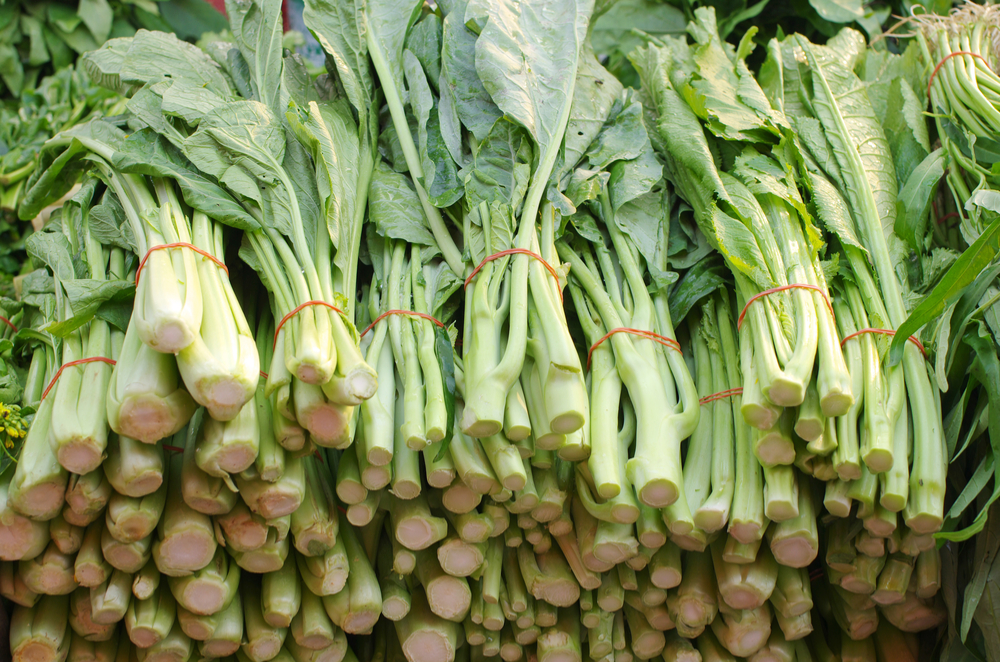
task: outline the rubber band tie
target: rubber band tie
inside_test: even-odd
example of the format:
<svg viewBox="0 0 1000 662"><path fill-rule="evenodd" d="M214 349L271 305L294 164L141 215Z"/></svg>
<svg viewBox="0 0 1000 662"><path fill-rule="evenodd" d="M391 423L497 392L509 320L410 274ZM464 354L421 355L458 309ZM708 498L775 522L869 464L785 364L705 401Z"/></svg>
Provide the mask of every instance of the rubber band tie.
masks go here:
<svg viewBox="0 0 1000 662"><path fill-rule="evenodd" d="M619 333L626 333L632 335L636 335L654 341L679 353L683 354L680 344L676 340L657 334L653 332L639 329L623 327L618 327L610 331L598 340L590 347L587 357L587 368L589 369L593 352L599 345L612 336Z"/></svg>
<svg viewBox="0 0 1000 662"><path fill-rule="evenodd" d="M299 305L281 319L276 328L273 346L276 347L279 333L285 323L296 314L307 307L314 306L320 306L328 308L344 316L343 311L337 307L324 301L316 300L311 300Z"/></svg>
<svg viewBox="0 0 1000 662"><path fill-rule="evenodd" d="M896 332L890 329L868 328L864 328L848 335L842 339L840 343L841 347L849 340L864 334L878 334L890 336L894 336ZM926 359L928 356L925 348L919 339L914 336L910 336L908 340L914 343Z"/></svg>
<svg viewBox="0 0 1000 662"><path fill-rule="evenodd" d="M743 387L737 387L726 390L705 396L699 399L699 404L703 405L720 400L728 398L732 396L743 394Z"/></svg>
<svg viewBox="0 0 1000 662"><path fill-rule="evenodd" d="M210 260L225 272L227 277L229 276L228 267L212 254L192 244L184 242L177 242L173 243L156 245L150 248L140 262L136 272L135 282L138 286L140 276L149 257L154 251L177 248L187 248Z"/></svg>
<svg viewBox="0 0 1000 662"><path fill-rule="evenodd" d="M835 317L833 307L825 291L821 288L817 286L809 284L801 284L797 283L784 285L763 291L751 297L744 306L738 318L737 325L737 330L741 329L746 314L751 304L760 299L771 294L792 289L804 289L816 291L822 296L832 316Z"/></svg>
<svg viewBox="0 0 1000 662"><path fill-rule="evenodd" d="M938 63L929 78L927 89L928 100L930 100L933 81L941 68L946 61L953 57L961 55L967 55L981 60L986 65L987 69L992 70L987 60L982 55L968 51L957 51L948 54Z"/></svg>
<svg viewBox="0 0 1000 662"><path fill-rule="evenodd" d="M59 368L54 376L45 389L42 395L43 400L51 390L65 369L70 367L92 363L96 362L100 362L108 364L112 366L116 365L116 361L112 359L104 357L89 357L65 363Z"/></svg>
<svg viewBox="0 0 1000 662"><path fill-rule="evenodd" d="M472 280L486 264L505 256L517 254L523 254L533 258L541 263L555 280L558 288L560 282L558 274L552 266L538 254L527 249L519 248L510 248L493 254L483 259L482 261L465 280L463 288L467 288ZM559 291L561 301L563 297L561 288Z"/></svg>
<svg viewBox="0 0 1000 662"><path fill-rule="evenodd" d="M362 338L377 325L377 323L387 317L394 315L402 315L422 318L431 321L439 327L444 329L445 325L435 318L427 314L421 312L398 309L390 309L380 315L365 328L361 335Z"/></svg>

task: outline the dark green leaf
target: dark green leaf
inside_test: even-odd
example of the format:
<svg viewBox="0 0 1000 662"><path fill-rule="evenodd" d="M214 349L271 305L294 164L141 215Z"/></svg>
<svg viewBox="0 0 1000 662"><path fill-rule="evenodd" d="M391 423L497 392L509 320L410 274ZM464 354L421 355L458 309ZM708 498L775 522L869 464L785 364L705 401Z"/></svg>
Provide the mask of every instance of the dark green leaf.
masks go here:
<svg viewBox="0 0 1000 662"><path fill-rule="evenodd" d="M248 65L256 99L276 113L285 111L279 104L283 55L281 41L283 32L282 27L281 0L226 0L226 10L235 41Z"/></svg>
<svg viewBox="0 0 1000 662"><path fill-rule="evenodd" d="M687 271L672 290L669 297L670 317L677 326L683 320L694 306L702 299L718 289L725 289L729 274L723 262L713 255L700 261Z"/></svg>
<svg viewBox="0 0 1000 662"><path fill-rule="evenodd" d="M914 170L900 191L897 203L898 210L895 225L895 232L908 242L914 251L920 252L924 251L924 243L932 200L936 193L938 184L944 175L946 156L944 148L939 148L925 158Z"/></svg>
<svg viewBox="0 0 1000 662"><path fill-rule="evenodd" d="M894 364L901 359L905 341L923 326L940 315L946 307L957 301L985 268L993 262L1000 250L1000 217L998 217L955 262L946 274L927 297L913 309L903 324L899 327L890 347L890 360Z"/></svg>
<svg viewBox="0 0 1000 662"><path fill-rule="evenodd" d="M371 182L369 206L369 215L379 234L385 237L427 245L435 245L433 237L424 224L424 219L416 192L410 187L406 176L393 171L381 162L376 168Z"/></svg>
<svg viewBox="0 0 1000 662"><path fill-rule="evenodd" d="M453 435L454 415L456 392L456 384L454 372L454 364L453 349L448 331L435 325L435 348L442 374L442 380L448 423L447 430L440 449L435 461L440 461L447 450Z"/></svg>

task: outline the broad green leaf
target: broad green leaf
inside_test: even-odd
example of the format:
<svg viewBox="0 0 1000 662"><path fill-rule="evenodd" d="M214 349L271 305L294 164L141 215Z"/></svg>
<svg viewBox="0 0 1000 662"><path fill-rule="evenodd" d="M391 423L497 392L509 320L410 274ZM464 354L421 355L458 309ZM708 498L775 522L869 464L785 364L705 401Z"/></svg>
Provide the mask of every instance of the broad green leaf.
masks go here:
<svg viewBox="0 0 1000 662"><path fill-rule="evenodd" d="M130 223L126 222L124 211L115 195L105 194L102 203L94 206L90 209L89 222L90 231L94 239L107 246L116 246L131 252L138 252L138 247Z"/></svg>
<svg viewBox="0 0 1000 662"><path fill-rule="evenodd" d="M184 141L184 153L196 166L207 173L224 181L228 170L232 167L255 179L272 186L278 185L282 176L280 172L285 150L285 136L281 124L268 107L258 101L240 101L228 104L213 111L204 117L198 130Z"/></svg>
<svg viewBox="0 0 1000 662"><path fill-rule="evenodd" d="M72 258L72 248L66 236L58 232L38 232L31 235L26 243L27 254L38 264L48 266L56 278L62 281L68 281L75 278L75 271Z"/></svg>
<svg viewBox="0 0 1000 662"><path fill-rule="evenodd" d="M185 139L184 135L178 130L164 114L162 93L172 84L168 81L162 81L152 85L147 84L140 89L126 102L126 106L132 115L129 119L132 129L138 129L148 127L168 140L176 147L181 148Z"/></svg>
<svg viewBox="0 0 1000 662"><path fill-rule="evenodd" d="M110 37L114 16L113 10L106 0L79 0L78 14L91 33L98 44L102 44Z"/></svg>
<svg viewBox="0 0 1000 662"><path fill-rule="evenodd" d="M610 53L614 50L626 55L643 42L642 38L634 33L633 29L637 27L646 33L658 37L683 34L688 21L682 10L673 5L653 0L618 0L606 11L600 14L593 23L591 40L594 50L598 53Z"/></svg>
<svg viewBox="0 0 1000 662"><path fill-rule="evenodd" d="M51 58L52 66L57 72L70 65L76 60L76 55L56 34L49 26L43 25L42 32Z"/></svg>
<svg viewBox="0 0 1000 662"><path fill-rule="evenodd" d="M321 200L318 192L315 171L309 152L294 136L291 132L286 132L286 144L282 168L287 175L294 193L294 202L285 203L282 199L282 206L296 204L303 234L306 238L310 255L314 258L319 241L326 241L320 232L321 223L325 228L325 200ZM272 191L276 195L280 189L275 187Z"/></svg>
<svg viewBox="0 0 1000 662"><path fill-rule="evenodd" d="M300 107L307 107L311 101L317 102L321 100L317 88L302 56L295 54L285 56L282 74L284 90L291 102Z"/></svg>
<svg viewBox="0 0 1000 662"><path fill-rule="evenodd" d="M615 161L637 159L647 148L651 149L647 132L643 120L643 108L637 100L632 100L600 128L600 131L587 150L587 157L591 167L601 169L607 168Z"/></svg>
<svg viewBox="0 0 1000 662"><path fill-rule="evenodd" d="M668 222L667 211L664 207L664 191L654 191L641 196L625 204L615 211L614 220L619 229L628 235L648 265L657 265L665 262L664 255L665 230Z"/></svg>
<svg viewBox="0 0 1000 662"><path fill-rule="evenodd" d="M112 39L103 44L98 50L90 52L80 58L81 65L94 83L121 94L126 94L133 86L129 84L122 84L120 73L133 37Z"/></svg>
<svg viewBox="0 0 1000 662"><path fill-rule="evenodd" d="M405 50L403 58L406 81L410 95L410 105L417 124L417 140L424 178L423 184L432 203L438 207L447 207L455 203L463 193L463 188L458 176L458 171L445 144L441 135L436 103L420 62L412 52Z"/></svg>
<svg viewBox="0 0 1000 662"><path fill-rule="evenodd" d="M82 54L89 51L96 49L100 44L96 42L87 27L80 22L72 31L62 31L57 24L53 24L56 33L70 48L78 54Z"/></svg>
<svg viewBox="0 0 1000 662"><path fill-rule="evenodd" d="M227 58L227 70L235 85L240 97L246 99L252 99L254 95L253 86L249 65L238 48L234 47L228 51Z"/></svg>
<svg viewBox="0 0 1000 662"><path fill-rule="evenodd" d="M849 23L860 20L864 15L864 11L861 0L809 0L810 4L823 19L835 23Z"/></svg>
<svg viewBox="0 0 1000 662"><path fill-rule="evenodd" d="M670 318L678 323L685 318L690 311L699 301L716 290L722 288L726 288L729 275L728 271L722 260L715 255L711 255L701 260L688 270L684 274L671 291L669 296Z"/></svg>
<svg viewBox="0 0 1000 662"><path fill-rule="evenodd" d="M603 236L597 226L595 219L586 209L576 211L578 212L569 218L569 220L577 234L588 241L593 243L604 242Z"/></svg>
<svg viewBox="0 0 1000 662"><path fill-rule="evenodd" d="M265 104L275 113L283 112L284 108L278 108L281 89L281 75L283 62L282 41L283 29L281 0L226 0L226 11L236 43L248 65L257 101Z"/></svg>
<svg viewBox="0 0 1000 662"><path fill-rule="evenodd" d="M925 158L914 170L900 191L897 203L898 209L895 226L896 234L907 241L915 251L922 252L924 249L931 204L940 181L944 175L946 156L944 148L939 148Z"/></svg>
<svg viewBox="0 0 1000 662"><path fill-rule="evenodd" d="M10 91L13 96L20 96L24 80L24 72L20 57L15 47L11 44L0 43L0 78Z"/></svg>
<svg viewBox="0 0 1000 662"><path fill-rule="evenodd" d="M372 58L378 57L384 60L391 75L391 80L387 81L383 80L379 81L383 88L393 86L402 100L405 89L403 66L403 52L408 31L419 15L423 0L364 0L364 22L369 48L378 50L378 54L372 53Z"/></svg>
<svg viewBox="0 0 1000 662"><path fill-rule="evenodd" d="M984 183L978 187L972 193L965 202L964 206L967 211L971 211L978 207L979 208L995 214L1000 214L1000 191L989 188Z"/></svg>
<svg viewBox="0 0 1000 662"><path fill-rule="evenodd" d="M972 284L983 270L993 263L1000 249L1000 217L998 217L955 262L947 273L924 300L914 308L906 319L899 327L890 347L890 358L893 363L897 363L902 356L904 342L926 324L940 315L945 309L960 298L968 286Z"/></svg>
<svg viewBox="0 0 1000 662"><path fill-rule="evenodd" d="M903 182L907 181L914 171L930 152L926 118L924 114L924 105L910 87L908 82L901 77L893 81L889 88L889 93L885 115L880 115L876 108L876 116L882 118L882 123L893 157L898 181Z"/></svg>
<svg viewBox="0 0 1000 662"><path fill-rule="evenodd" d="M204 116L222 105L228 100L221 97L206 87L197 87L185 85L181 83L174 83L163 92L162 99L162 112L167 115L179 117L192 127L196 127Z"/></svg>
<svg viewBox="0 0 1000 662"><path fill-rule="evenodd" d="M643 150L637 158L629 160L615 162L611 169L608 187L613 209L618 210L628 202L636 199L650 191L663 177L663 167L657 158L647 137L644 143L640 143Z"/></svg>
<svg viewBox="0 0 1000 662"><path fill-rule="evenodd" d="M867 251L862 245L855 232L853 220L850 216L848 206L837 190L823 174L806 171L804 179L810 189L811 201L815 209L816 216L829 232L833 233L843 244L853 246L867 255Z"/></svg>
<svg viewBox="0 0 1000 662"><path fill-rule="evenodd" d="M904 245L894 232L898 187L889 146L860 81L854 73L840 64L846 59L853 65L849 45L861 36L846 28L838 35L839 43L833 46L815 47L800 36L795 38L803 49L811 72L814 109L824 128L827 139L840 166L845 197L851 206L860 237L870 252L881 286L890 324L898 328L907 315L901 293L907 289Z"/></svg>
<svg viewBox="0 0 1000 662"><path fill-rule="evenodd" d="M412 29L407 37L406 48L417 57L432 87L439 90L440 81L442 41L442 22L438 15L432 13L424 16Z"/></svg>
<svg viewBox="0 0 1000 662"><path fill-rule="evenodd" d="M597 200L601 193L607 185L611 175L607 172L599 170L588 170L579 167L571 173L565 188L565 197L569 200L573 207L566 216L575 213L577 208L586 201Z"/></svg>
<svg viewBox="0 0 1000 662"><path fill-rule="evenodd" d="M32 220L46 207L58 200L70 190L76 181L76 175L85 168L82 158L88 151L78 140L72 140L65 150L43 152L40 159L40 165L29 180L18 208L18 215L23 220Z"/></svg>
<svg viewBox="0 0 1000 662"><path fill-rule="evenodd" d="M300 141L310 149L315 169L316 186L323 206L325 222L333 245L339 248L343 237L350 236L349 229L354 221L356 198L354 192L359 176L359 151L357 131L345 102L320 105L313 101L308 108L291 109L287 115L290 125Z"/></svg>
<svg viewBox="0 0 1000 662"><path fill-rule="evenodd" d="M364 126L374 94L374 83L368 65L368 53L364 33L363 1L359 0L306 0L303 13L305 23L335 65L338 77L351 103L361 118L360 123Z"/></svg>
<svg viewBox="0 0 1000 662"><path fill-rule="evenodd" d="M499 202L515 209L519 206L524 197L530 175L533 156L530 140L523 129L506 119L500 119L494 125L485 140L481 142L471 164L461 174L465 182L466 194L469 207L473 208L481 202Z"/></svg>
<svg viewBox="0 0 1000 662"><path fill-rule="evenodd" d="M717 32L714 8L698 8L695 12L695 20L690 23L688 29L697 43L692 49L692 55L696 64L698 76L691 82L690 92L684 91L697 115L708 121L705 126L717 136L731 140L768 140L768 134L777 135L779 126L785 121L773 112L765 95L744 65L741 70L729 57Z"/></svg>
<svg viewBox="0 0 1000 662"><path fill-rule="evenodd" d="M114 166L120 170L152 176L172 178L180 187L182 195L186 203L214 219L238 229L249 230L259 229L259 224L232 196L198 170L174 148L159 138L150 130L146 129L132 134L120 143L115 154ZM123 231L127 233L128 224L124 224Z"/></svg>
<svg viewBox="0 0 1000 662"><path fill-rule="evenodd" d="M205 32L220 32L229 28L228 21L215 7L205 0L169 0L157 3L164 21L169 24L172 32L176 33L181 39L192 40L200 38Z"/></svg>
<svg viewBox="0 0 1000 662"><path fill-rule="evenodd" d="M528 3L519 3L514 0L495 0L488 5L489 19L476 43L476 71L496 105L508 116L524 126L539 145L541 158L545 158L549 150L558 148L567 119L581 45L585 38L593 0L538 0Z"/></svg>
<svg viewBox="0 0 1000 662"><path fill-rule="evenodd" d="M622 86L598 61L586 42L581 50L573 100L564 140L563 167L557 178L580 165L585 153L590 157L590 165L595 168L605 168L615 159L610 152L614 150L623 151L623 142L632 137L639 139L637 133L629 136L630 129L634 131L635 123L634 111L637 110L641 118L641 105L623 117L620 124L605 126L614 111L621 108ZM589 153L594 149L594 141L607 132L605 153L596 158ZM624 153L616 158L623 159L637 158L641 150L641 145L624 147Z"/></svg>
<svg viewBox="0 0 1000 662"><path fill-rule="evenodd" d="M131 41L119 71L121 82L139 85L159 82L168 79L196 87L206 87L220 95L228 96L231 92L228 84L217 63L202 50L178 39L174 35L140 30Z"/></svg>
<svg viewBox="0 0 1000 662"><path fill-rule="evenodd" d="M424 224L424 219L416 193L410 186L406 176L393 171L383 163L379 163L373 175L369 196L369 215L379 234L387 238L397 239L431 246L435 245L433 237Z"/></svg>
<svg viewBox="0 0 1000 662"><path fill-rule="evenodd" d="M21 24L23 32L27 33L29 40L29 52L27 64L32 67L37 67L42 65L49 61L50 57L44 39L42 23L33 17L27 14L22 14L21 19Z"/></svg>
<svg viewBox="0 0 1000 662"><path fill-rule="evenodd" d="M447 15L444 20L442 36L441 95L443 100L447 95L453 104L457 116L463 125L480 141L484 140L495 123L502 115L483 85L476 71L475 60L476 35L464 25L464 12L454 12Z"/></svg>
<svg viewBox="0 0 1000 662"><path fill-rule="evenodd" d="M72 310L72 316L45 327L46 331L60 337L65 337L94 319L99 309L106 303L129 302L134 295L135 285L129 281L116 281L81 279L60 282Z"/></svg>

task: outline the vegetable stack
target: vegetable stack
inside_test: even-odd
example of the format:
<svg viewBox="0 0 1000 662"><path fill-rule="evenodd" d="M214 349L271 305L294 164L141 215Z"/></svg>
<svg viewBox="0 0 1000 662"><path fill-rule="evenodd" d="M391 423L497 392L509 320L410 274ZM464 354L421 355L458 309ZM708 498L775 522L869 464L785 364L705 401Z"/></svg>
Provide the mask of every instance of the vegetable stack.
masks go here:
<svg viewBox="0 0 1000 662"><path fill-rule="evenodd" d="M943 624L942 556L934 541L944 519L946 453L938 388L919 342L904 342L894 365L889 336L905 322L914 300L893 218L897 208L896 151L859 76L880 57L897 65L904 56L867 53L861 34L847 28L822 46L795 35L770 42L760 75L751 74L752 31L735 49L721 41L713 10L698 9L685 37L645 34L629 59L639 90L606 71L589 37L616 5L578 0L460 2L308 0L303 18L327 54L329 71L315 78L300 57L283 51L279 0L232 0L227 7L233 39L190 44L153 30L111 40L81 61L92 81L126 98L120 115L87 118L44 142L22 190L18 213L26 220L70 194L48 225L26 243L36 271L25 276L0 355L26 370L18 417L33 416L13 469L0 474L0 594L14 602L11 645L15 660L109 659L334 662L345 660L648 660L917 659L916 634ZM898 74L884 85L912 85Z"/></svg>

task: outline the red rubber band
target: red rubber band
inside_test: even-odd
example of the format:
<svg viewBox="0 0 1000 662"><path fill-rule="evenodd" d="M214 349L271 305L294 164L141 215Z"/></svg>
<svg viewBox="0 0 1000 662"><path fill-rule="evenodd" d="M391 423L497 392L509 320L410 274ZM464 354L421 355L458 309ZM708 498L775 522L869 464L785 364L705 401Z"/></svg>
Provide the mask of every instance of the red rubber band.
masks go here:
<svg viewBox="0 0 1000 662"><path fill-rule="evenodd" d="M795 283L784 285L763 291L751 297L744 306L738 318L737 326L738 330L741 329L745 316L750 305L759 299L768 295L775 293L792 289L806 289L815 291L821 294L832 316L834 316L834 312L832 304L825 291L821 288L815 285Z"/></svg>
<svg viewBox="0 0 1000 662"><path fill-rule="evenodd" d="M478 265L466 279L464 283L466 289L472 280L487 263L508 255L519 254L523 254L533 258L541 263L555 280L558 288L560 282L558 274L552 266L538 254L527 249L517 248L510 248L493 254L484 258L482 262ZM559 291L561 301L563 297L561 288Z"/></svg>
<svg viewBox="0 0 1000 662"><path fill-rule="evenodd" d="M588 351L587 362L587 368L589 369L593 352L599 345L612 336L618 333L625 333L640 336L654 341L664 346L675 350L679 353L683 354L680 344L676 340L657 334L653 332L634 328L618 327L610 331L592 345Z"/></svg>
<svg viewBox="0 0 1000 662"><path fill-rule="evenodd" d="M260 371L260 376L264 378L265 380L269 378L269 374L263 371Z"/></svg>
<svg viewBox="0 0 1000 662"><path fill-rule="evenodd" d="M961 214L957 212L950 212L939 218L936 221L939 225L944 223L948 220L952 218L962 218Z"/></svg>
<svg viewBox="0 0 1000 662"><path fill-rule="evenodd" d="M735 395L740 395L744 392L742 387L737 387L726 390L705 396L699 399L699 404L704 405L716 401L728 398Z"/></svg>
<svg viewBox="0 0 1000 662"><path fill-rule="evenodd" d="M228 278L229 274L227 266L217 258L208 252L189 243L183 242L172 243L157 245L150 248L142 259L137 269L135 280L136 285L138 285L140 276L145 265L150 255L155 251L166 249L179 248L188 248L213 262L225 272Z"/></svg>
<svg viewBox="0 0 1000 662"><path fill-rule="evenodd" d="M11 321L4 317L0 316L0 322L4 323L8 326L16 333L18 329Z"/></svg>
<svg viewBox="0 0 1000 662"><path fill-rule="evenodd" d="M884 335L893 336L897 333L891 329L865 328L848 335L842 339L840 344L842 348L846 342L851 339L864 334L879 334ZM926 359L928 356L925 348L919 339L914 336L910 336L908 339L916 345Z"/></svg>
<svg viewBox="0 0 1000 662"><path fill-rule="evenodd" d="M933 71L928 82L927 91L928 101L931 97L931 91L933 82L940 69L946 61L953 57L961 55L967 55L982 60L986 65L986 67L992 71L988 61L982 56L976 53L965 51L957 51L948 54L939 62Z"/></svg>
<svg viewBox="0 0 1000 662"><path fill-rule="evenodd" d="M169 445L164 444L163 446L164 450L169 451L183 453L184 449L180 447Z"/></svg>
<svg viewBox="0 0 1000 662"><path fill-rule="evenodd" d="M42 400L46 397L65 369L69 367L97 362L102 362L112 366L116 365L116 361L112 359L104 357L90 357L69 362L62 365L58 370L42 394Z"/></svg>
<svg viewBox="0 0 1000 662"><path fill-rule="evenodd" d="M372 322L367 326L361 334L363 338L368 332L372 330L377 323L388 316L397 315L402 315L422 318L431 321L439 327L444 329L445 325L434 317L424 313L399 309L390 309L381 314Z"/></svg>
<svg viewBox="0 0 1000 662"><path fill-rule="evenodd" d="M284 324L291 318L299 312L307 307L314 306L320 306L328 308L342 315L344 314L342 310L326 302L318 300L310 300L298 306L283 317L276 327L273 346L276 347L279 333Z"/></svg>

